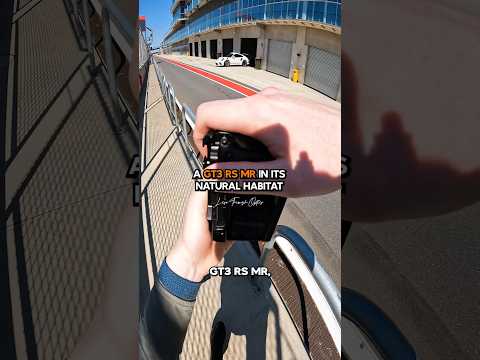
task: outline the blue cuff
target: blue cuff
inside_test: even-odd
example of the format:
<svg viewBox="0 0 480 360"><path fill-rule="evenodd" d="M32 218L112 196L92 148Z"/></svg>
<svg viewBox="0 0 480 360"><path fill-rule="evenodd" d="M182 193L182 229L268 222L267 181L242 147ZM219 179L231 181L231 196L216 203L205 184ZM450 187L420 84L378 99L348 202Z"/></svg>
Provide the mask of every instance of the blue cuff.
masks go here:
<svg viewBox="0 0 480 360"><path fill-rule="evenodd" d="M189 301L195 301L196 296L203 281L201 282L194 282L181 277L171 270L167 263L165 259L164 259L161 265L160 269L158 273L158 278L161 284L168 292L177 297L184 300Z"/></svg>

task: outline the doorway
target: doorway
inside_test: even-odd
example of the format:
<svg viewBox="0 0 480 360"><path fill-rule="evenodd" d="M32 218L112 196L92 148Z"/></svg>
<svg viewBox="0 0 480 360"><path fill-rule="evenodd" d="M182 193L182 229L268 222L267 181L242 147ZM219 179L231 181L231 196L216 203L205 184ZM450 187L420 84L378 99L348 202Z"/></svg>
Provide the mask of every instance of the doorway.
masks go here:
<svg viewBox="0 0 480 360"><path fill-rule="evenodd" d="M210 58L215 59L217 59L217 41L215 38L214 40L210 40Z"/></svg>
<svg viewBox="0 0 480 360"><path fill-rule="evenodd" d="M255 61L257 49L257 38L241 38L241 50L240 52L245 55L249 58L249 66L255 67Z"/></svg>
<svg viewBox="0 0 480 360"><path fill-rule="evenodd" d="M230 39L224 39L222 40L223 56L227 56L230 52L233 52L233 38L228 38Z"/></svg>

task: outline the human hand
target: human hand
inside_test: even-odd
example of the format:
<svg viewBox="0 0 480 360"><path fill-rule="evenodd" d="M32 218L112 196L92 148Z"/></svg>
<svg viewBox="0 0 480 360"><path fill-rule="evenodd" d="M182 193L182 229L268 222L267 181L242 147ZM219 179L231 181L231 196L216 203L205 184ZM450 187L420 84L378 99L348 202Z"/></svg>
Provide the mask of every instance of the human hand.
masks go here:
<svg viewBox="0 0 480 360"><path fill-rule="evenodd" d="M323 194L339 189L340 185L341 163L340 147L341 119L340 107L331 106L286 93L273 88L269 88L257 94L243 99L214 101L201 104L197 111L196 127L193 135L196 146L205 157L207 149L202 147L202 139L210 129L222 130L239 133L258 139L268 147L275 160L267 162L250 163L246 162L218 163L210 167L215 168L287 169L284 192L274 194L290 197L309 196Z"/></svg>
<svg viewBox="0 0 480 360"><path fill-rule="evenodd" d="M199 282L208 274L210 268L219 264L228 250L232 245L233 241L219 242L213 241L209 229L207 217L208 192L193 192L190 198L186 208L182 233L179 239L169 254L166 259L168 266L178 275L190 281Z"/></svg>

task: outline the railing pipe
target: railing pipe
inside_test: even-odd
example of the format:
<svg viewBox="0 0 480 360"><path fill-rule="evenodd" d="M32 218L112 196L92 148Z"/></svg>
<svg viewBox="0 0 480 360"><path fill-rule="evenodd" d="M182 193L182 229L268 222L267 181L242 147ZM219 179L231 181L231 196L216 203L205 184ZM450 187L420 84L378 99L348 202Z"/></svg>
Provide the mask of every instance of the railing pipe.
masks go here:
<svg viewBox="0 0 480 360"><path fill-rule="evenodd" d="M182 130L184 139L187 144L188 142L188 138L186 126L186 113L185 108L183 105L181 109L182 119Z"/></svg>
<svg viewBox="0 0 480 360"><path fill-rule="evenodd" d="M276 227L276 232L281 236L285 238L293 245L309 268L326 297L335 314L338 321L341 319L341 296L334 282L317 259L314 252L305 240L296 231L289 227L281 225Z"/></svg>
<svg viewBox="0 0 480 360"><path fill-rule="evenodd" d="M337 306L333 306L329 299L331 298L322 285L315 277L312 272L310 264L305 261L304 255L296 242L297 239L293 239L285 236L278 228L282 226L278 226L276 231L273 237L275 242L280 250L287 258L289 262L309 293L327 328L330 335L331 335L339 354L341 353L341 332L340 327L341 319L336 313ZM339 304L340 298L334 298Z"/></svg>
<svg viewBox="0 0 480 360"><path fill-rule="evenodd" d="M104 7L102 10L103 27L103 31L105 59L108 77L108 82L110 95L114 111L115 125L116 131L118 131L122 128L121 123L121 116L118 102L117 91L117 85L114 62L113 57L112 44L112 40L110 28L110 15L108 9Z"/></svg>

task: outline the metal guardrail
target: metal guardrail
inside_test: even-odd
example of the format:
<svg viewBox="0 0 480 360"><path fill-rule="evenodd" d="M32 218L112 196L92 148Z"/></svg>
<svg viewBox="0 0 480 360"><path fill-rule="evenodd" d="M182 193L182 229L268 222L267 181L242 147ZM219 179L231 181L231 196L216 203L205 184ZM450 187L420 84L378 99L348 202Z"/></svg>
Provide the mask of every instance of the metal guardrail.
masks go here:
<svg viewBox="0 0 480 360"><path fill-rule="evenodd" d="M148 64L152 54L153 32L149 27L145 25L143 29L139 29L138 33L139 49L139 70L141 71L146 64Z"/></svg>
<svg viewBox="0 0 480 360"><path fill-rule="evenodd" d="M141 31L138 35L140 37L138 38L139 44L139 70L140 70L147 64L150 57L150 44L145 40L144 35Z"/></svg>
<svg viewBox="0 0 480 360"><path fill-rule="evenodd" d="M260 260L260 265L264 265L268 253L276 244L292 266L294 270L305 285L325 323L339 353L341 353L341 295L334 282L317 259L312 249L300 235L291 228L284 226L277 226L276 231L269 242L265 244ZM152 63L155 69L156 75L160 85L166 107L170 114L172 121L178 132L190 165L194 169L202 170L202 165L194 148L189 139L189 133L195 129L196 116L187 105L181 103L175 95L175 91L159 68L154 56L150 54Z"/></svg>
<svg viewBox="0 0 480 360"><path fill-rule="evenodd" d="M275 244L286 258L300 279L301 279L312 298L331 335L339 354L341 353L341 295L334 282L317 259L313 251L301 235L291 228L280 224L269 242L265 243L260 260L260 265L264 266L269 253L273 248Z"/></svg>
<svg viewBox="0 0 480 360"><path fill-rule="evenodd" d="M333 280L317 259L314 252L301 235L291 228L283 225L278 225L276 231L270 241L265 244L260 263L263 265L269 250L273 248L274 244L277 243L281 249L283 244L277 240L280 238L286 239L289 243L293 245L301 257L304 264L308 267L316 281L320 286L328 302L334 313L337 320L341 321L341 295Z"/></svg>
<svg viewBox="0 0 480 360"><path fill-rule="evenodd" d="M189 135L195 126L196 117L192 110L186 105L181 103L175 95L175 89L169 84L164 75L160 70L154 56L153 55L151 61L154 66L157 78L159 82L166 106L170 114L173 124L176 128L180 136L181 142L187 155L190 166L194 169L202 170L202 166L194 147L189 140Z"/></svg>

